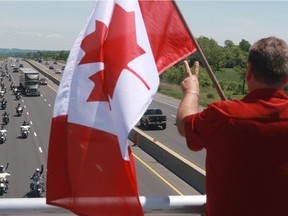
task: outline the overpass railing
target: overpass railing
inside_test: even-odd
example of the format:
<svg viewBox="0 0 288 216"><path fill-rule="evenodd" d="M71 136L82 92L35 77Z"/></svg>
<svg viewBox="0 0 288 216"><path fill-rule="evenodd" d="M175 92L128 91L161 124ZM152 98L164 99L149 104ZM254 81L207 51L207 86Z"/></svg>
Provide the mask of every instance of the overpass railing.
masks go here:
<svg viewBox="0 0 288 216"><path fill-rule="evenodd" d="M139 196L140 200L144 213L154 213L161 212L161 214L167 212L172 215L178 213L205 215L205 211L206 195L194 195L192 196L173 196L155 197ZM41 214L72 213L64 208L48 205L46 203L46 198L7 198L5 199L0 199L0 215L15 215L19 214L24 215L37 215Z"/></svg>

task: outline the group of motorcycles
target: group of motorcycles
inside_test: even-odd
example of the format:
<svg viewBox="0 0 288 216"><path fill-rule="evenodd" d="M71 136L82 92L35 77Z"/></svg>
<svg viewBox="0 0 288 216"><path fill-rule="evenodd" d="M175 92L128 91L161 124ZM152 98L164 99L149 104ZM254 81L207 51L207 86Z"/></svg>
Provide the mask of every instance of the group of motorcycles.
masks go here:
<svg viewBox="0 0 288 216"><path fill-rule="evenodd" d="M41 196L45 190L45 185L44 176L42 176L43 170L43 165L41 165L41 171L37 168L33 175L29 177L31 181L30 186L30 196L37 197L41 197ZM0 196L7 193L9 188L9 177L11 176L9 172L7 171L9 164L8 162L6 166L5 169L3 165L0 165Z"/></svg>
<svg viewBox="0 0 288 216"><path fill-rule="evenodd" d="M2 144L6 141L7 137L7 132L8 132L5 128L8 124L10 119L9 118L9 113L8 113L5 111L2 115L2 123L3 121L0 131L0 144ZM2 100L0 100L0 105L2 110L5 110L7 106L7 100L5 100L4 96L6 92L6 88L3 79L3 75L0 80L0 98L2 98ZM27 138L30 132L30 125L28 124L24 121L22 125L20 127L20 137L25 138ZM20 100L21 98L21 93L13 81L12 81L10 85L10 88L13 92L16 98L16 100ZM20 103L18 103L18 105L15 107L16 111L16 116L20 117L21 116L22 116L24 109L24 107L20 105Z"/></svg>
<svg viewBox="0 0 288 216"><path fill-rule="evenodd" d="M0 144L2 144L6 141L8 132L5 128L8 124L10 119L9 118L10 114L6 112L7 102L5 98L6 89L3 78L6 76L9 78L10 88L15 96L16 101L21 99L21 91L17 87L13 81L11 76L6 73L2 71L2 75L0 78L0 108L5 111L2 115L2 123L0 126ZM35 197L40 197L45 190L45 185L44 176L42 176L43 170L43 164L41 170L37 168L33 175L29 177L31 181L29 186L30 190L29 195ZM0 196L7 193L9 188L9 179L12 175L7 171L9 163L7 163L6 167L0 164ZM30 127L29 123L24 121L20 128L20 137L27 138L30 132ZM16 114L15 116L20 117L22 116L24 109L24 105L23 107L19 102L15 108Z"/></svg>

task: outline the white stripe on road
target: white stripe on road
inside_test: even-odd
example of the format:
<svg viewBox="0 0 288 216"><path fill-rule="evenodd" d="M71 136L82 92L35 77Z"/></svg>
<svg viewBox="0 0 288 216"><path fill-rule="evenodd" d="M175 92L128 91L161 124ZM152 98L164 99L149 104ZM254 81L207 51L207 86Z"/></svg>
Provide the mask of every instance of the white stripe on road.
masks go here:
<svg viewBox="0 0 288 216"><path fill-rule="evenodd" d="M39 149L40 153L42 153L42 148L40 146Z"/></svg>
<svg viewBox="0 0 288 216"><path fill-rule="evenodd" d="M37 135L37 133L35 131L34 134L35 138Z"/></svg>

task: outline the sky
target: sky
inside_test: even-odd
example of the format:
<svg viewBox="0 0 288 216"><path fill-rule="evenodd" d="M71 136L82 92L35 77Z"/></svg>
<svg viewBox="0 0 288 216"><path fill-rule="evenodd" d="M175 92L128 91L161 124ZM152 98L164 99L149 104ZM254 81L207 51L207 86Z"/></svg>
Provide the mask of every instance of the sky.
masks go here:
<svg viewBox="0 0 288 216"><path fill-rule="evenodd" d="M91 0L78 1L60 0L43 1L43 0L34 1L18 0L0 0L0 48L13 48L26 49L49 50L70 50L73 44L86 22L93 8L95 2ZM288 42L288 0L284 1L215 1L176 0L179 8L191 32L196 38L202 36L214 39L220 46L224 45L224 40L230 40L237 44L243 39L247 40L252 44L261 38L271 36L280 37Z"/></svg>

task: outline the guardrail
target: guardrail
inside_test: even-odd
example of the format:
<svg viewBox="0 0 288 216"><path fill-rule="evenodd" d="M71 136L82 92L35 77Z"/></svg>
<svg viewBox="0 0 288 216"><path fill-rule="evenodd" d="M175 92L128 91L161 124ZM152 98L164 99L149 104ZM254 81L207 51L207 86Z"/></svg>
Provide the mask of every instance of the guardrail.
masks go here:
<svg viewBox="0 0 288 216"><path fill-rule="evenodd" d="M206 195L196 195L194 196L175 196L157 197L153 197L141 196L139 197L144 213L159 212L163 213L166 212L169 214L185 213L190 214L201 214L205 211ZM71 213L67 210L56 206L46 205L46 198L9 198L5 199L0 199L0 214L3 215L11 214L15 215L15 214L19 213L27 215L32 215L34 214L39 215L39 213L45 214L66 213Z"/></svg>

